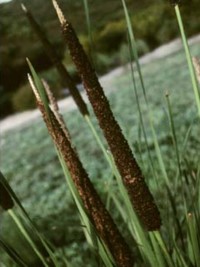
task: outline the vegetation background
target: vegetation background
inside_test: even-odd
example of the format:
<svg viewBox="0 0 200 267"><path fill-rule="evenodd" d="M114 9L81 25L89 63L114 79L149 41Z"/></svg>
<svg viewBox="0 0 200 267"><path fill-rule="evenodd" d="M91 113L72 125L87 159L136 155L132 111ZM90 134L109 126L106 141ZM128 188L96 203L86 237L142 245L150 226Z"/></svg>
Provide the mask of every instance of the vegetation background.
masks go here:
<svg viewBox="0 0 200 267"><path fill-rule="evenodd" d="M28 70L25 58L28 57L43 77L47 79L57 91L61 90L61 84L57 72L53 67L36 35L35 35L21 9L20 5L22 1L16 0L10 2L1 4L0 13L0 33L1 37L0 50L1 56L0 67L1 71L0 90L1 95L0 106L0 116L3 117L11 113L28 109L35 107L33 99L27 84L27 78L26 74ZM101 74L118 65L124 64L128 59L127 35L125 19L121 5L121 1L111 0L89 0L91 27L93 38L93 45L95 52L95 58L97 72ZM178 32L176 21L173 10L169 5L169 1L163 0L147 0L135 1L127 0L127 5L130 13L135 35L137 39L139 54L143 54L176 37ZM59 25L54 11L51 6L51 1L42 2L39 0L23 0L24 4L32 11L36 19L47 33L50 40L53 44L60 57L67 66L76 81L79 82L75 69L70 60L66 46L62 40ZM82 0L61 0L60 4L64 11L66 11L70 20L79 34L81 40L86 50L90 52L84 7ZM200 2L197 0L184 0L181 9L188 37L199 32L200 18L199 14ZM59 97L63 97L62 92L58 92Z"/></svg>

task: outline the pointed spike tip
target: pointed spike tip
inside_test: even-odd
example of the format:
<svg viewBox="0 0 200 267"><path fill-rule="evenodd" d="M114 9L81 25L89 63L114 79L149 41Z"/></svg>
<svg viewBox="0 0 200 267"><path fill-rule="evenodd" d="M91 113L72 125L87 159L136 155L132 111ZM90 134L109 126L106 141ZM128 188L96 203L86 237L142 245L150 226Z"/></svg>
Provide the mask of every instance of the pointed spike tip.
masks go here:
<svg viewBox="0 0 200 267"><path fill-rule="evenodd" d="M67 21L66 20L63 13L58 4L56 0L52 0L53 5L57 13L57 15L61 24L63 24Z"/></svg>
<svg viewBox="0 0 200 267"><path fill-rule="evenodd" d="M27 13L28 11L26 7L23 3L21 3L21 7L24 12Z"/></svg>
<svg viewBox="0 0 200 267"><path fill-rule="evenodd" d="M32 64L31 63L28 57L26 57L26 61L28 64Z"/></svg>
<svg viewBox="0 0 200 267"><path fill-rule="evenodd" d="M33 92L37 100L37 101L41 102L41 99L37 89L36 88L34 83L30 74L28 72L27 77L28 75L28 80L29 82Z"/></svg>

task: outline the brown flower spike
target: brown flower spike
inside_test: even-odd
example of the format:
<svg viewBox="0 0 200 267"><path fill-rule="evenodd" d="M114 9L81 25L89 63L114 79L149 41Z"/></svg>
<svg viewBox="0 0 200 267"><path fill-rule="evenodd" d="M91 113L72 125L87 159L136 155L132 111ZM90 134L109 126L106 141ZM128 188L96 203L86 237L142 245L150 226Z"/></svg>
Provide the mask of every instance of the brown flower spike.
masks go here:
<svg viewBox="0 0 200 267"><path fill-rule="evenodd" d="M97 78L95 71L92 66L80 43L72 26L65 18L56 1L52 0L61 24L63 34L66 41L73 61L81 77L89 99L91 103L96 116L99 122L99 124L104 133L117 167L120 173L131 200L139 218L149 231L160 229L161 221L159 211L149 190L146 184L140 169L124 136L120 127L115 119L110 107L109 103Z"/></svg>
<svg viewBox="0 0 200 267"><path fill-rule="evenodd" d="M82 115L84 116L89 114L86 103L85 103L74 82L67 70L66 68L61 61L54 48L50 42L47 38L44 31L41 28L41 27L34 18L31 12L26 8L24 4L22 4L21 7L29 21L31 26L35 32L42 43L45 49L45 51L54 65L55 65L62 79L63 83L63 85L69 89L70 93L74 100Z"/></svg>
<svg viewBox="0 0 200 267"><path fill-rule="evenodd" d="M45 122L47 126L49 132L57 148L61 153L70 173L77 190L81 198L89 218L94 226L98 235L100 236L107 246L116 263L116 266L121 267L133 267L133 259L132 254L127 244L118 229L114 222L109 213L106 209L94 187L89 178L87 173L81 163L75 151L72 147L70 141L63 131L62 127L56 117L53 110L49 109L49 116L47 116L44 106L41 100L39 95L36 90L34 84L32 80L29 75L29 80L32 88L35 94L38 106L43 116Z"/></svg>

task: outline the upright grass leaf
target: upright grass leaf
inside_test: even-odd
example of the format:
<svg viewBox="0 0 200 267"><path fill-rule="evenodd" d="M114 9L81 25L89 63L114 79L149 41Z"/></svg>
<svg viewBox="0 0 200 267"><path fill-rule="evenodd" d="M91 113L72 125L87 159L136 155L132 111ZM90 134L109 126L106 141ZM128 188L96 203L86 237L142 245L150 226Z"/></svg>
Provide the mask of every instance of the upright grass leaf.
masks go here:
<svg viewBox="0 0 200 267"><path fill-rule="evenodd" d="M93 134L94 138L96 139L97 143L102 151L104 155L104 156L111 168L113 167L112 164L112 163L108 154L101 140L94 127L89 116L85 116L85 118L88 124L90 129Z"/></svg>
<svg viewBox="0 0 200 267"><path fill-rule="evenodd" d="M38 77L36 72L34 68L28 58L27 61L28 64L33 77L35 85L36 86L34 87L38 89L37 93L38 93L40 97L43 102L45 110L46 113L49 119L50 119L49 108L49 104L48 106L49 101L45 90L44 91L44 87L41 81Z"/></svg>
<svg viewBox="0 0 200 267"><path fill-rule="evenodd" d="M178 264L176 265L179 267L188 267L188 265L185 260L182 254L182 252L175 242L174 241L174 246L175 256L177 260Z"/></svg>
<svg viewBox="0 0 200 267"><path fill-rule="evenodd" d="M95 65L94 58L95 57L94 50L94 44L92 36L91 22L90 18L90 14L89 9L88 0L83 0L85 14L86 18L87 28L89 40L89 48L90 58L94 65Z"/></svg>
<svg viewBox="0 0 200 267"><path fill-rule="evenodd" d="M103 131L115 161L116 165L118 168L133 204L141 220L148 230L155 230L159 228L161 223L159 212L151 194L145 182L140 169L137 163L125 138L124 137L120 128L114 117L109 105L108 101L99 82L95 72L90 63L70 23L65 18L56 1L52 0L62 26L63 35L68 45L72 59L74 62L81 77L96 116Z"/></svg>
<svg viewBox="0 0 200 267"><path fill-rule="evenodd" d="M156 259L157 257L158 266L160 267L164 267L166 266L166 262L164 258L163 253L161 253L160 248L160 247L157 241L153 235L150 236L153 247L155 253Z"/></svg>
<svg viewBox="0 0 200 267"><path fill-rule="evenodd" d="M24 229L24 230L20 232L23 234L27 234L23 237L27 238L28 235L30 241L30 238L31 240L30 234L25 230L24 226L21 222L19 218L20 218L24 221L23 222L27 224L27 226L31 228L33 232L39 239L46 250L50 258L56 267L58 266L57 260L56 259L51 249L47 243L47 242L45 239L37 229L35 225L24 208L23 207L20 201L12 189L9 185L3 174L0 171L0 184L4 187L8 194L10 199L12 199L13 206L14 204L13 200L15 201L15 205L20 209L21 213L21 214L16 215L14 211L11 212L12 218L16 218L17 219L13 221L16 223L17 223L18 229L20 224L20 229Z"/></svg>
<svg viewBox="0 0 200 267"><path fill-rule="evenodd" d="M164 177L166 182L168 193L170 192L170 186L171 182L170 182L162 156L159 145L158 140L155 129L153 123L153 118L148 102L146 95L146 91L144 85L144 83L140 66L136 49L136 44L128 12L125 1L123 0L122 1L123 5L126 19L127 23L127 26L130 38L130 42L132 46L133 53L135 58L136 66L138 70L140 80L143 91L144 96L148 112L151 130L153 135L154 144L156 151L157 157ZM161 236L157 234L157 241L153 241L155 246L155 242L159 242L162 249L161 254L165 251L166 260L168 264L168 266L173 266L174 263L172 263L171 258L166 249L165 250L165 245L163 241ZM179 170L180 168L180 154L177 147L176 148L178 154L177 159L178 157ZM172 199L172 206L176 208L176 204L174 202L174 196L170 199ZM173 216L177 219L178 224L177 222L178 227L180 227L179 218L175 215ZM180 232L182 232L182 229L180 228ZM181 260L183 262L181 257L179 257ZM183 237L182 235L182 239L183 241Z"/></svg>
<svg viewBox="0 0 200 267"><path fill-rule="evenodd" d="M194 262L192 263L196 266L198 266L200 262L200 246L199 235L197 231L197 227L196 222L195 215L191 213L189 213L187 217L187 220L189 231L191 245L194 257Z"/></svg>
<svg viewBox="0 0 200 267"><path fill-rule="evenodd" d="M30 238L28 234L17 217L16 217L15 213L11 211L11 209L14 205L14 203L10 194L8 190L8 188L5 184L5 181L3 184L4 179L2 179L3 175L1 173L0 188L0 193L1 201L0 203L3 208L3 209L8 210L9 213L12 218L24 236L42 262L45 265L43 266L47 266L45 261L43 257L35 245Z"/></svg>
<svg viewBox="0 0 200 267"><path fill-rule="evenodd" d="M137 47L136 44L134 34L132 28L130 17L128 11L125 0L121 0L123 7L125 15L126 22L128 30L129 38L130 38L130 42L132 50L135 60L139 76L143 92L145 99L146 103L147 101L146 92L144 83L143 78L143 77L140 66L139 61L138 55L136 47Z"/></svg>
<svg viewBox="0 0 200 267"><path fill-rule="evenodd" d="M136 214L132 208L132 205L126 189L125 188L119 173L115 165L112 155L110 155L110 160L111 158L113 172L116 178L121 195L124 201L123 206L116 198L116 196L113 196L113 199L116 204L116 206L121 213L125 223L127 224L130 232L138 246L139 249L141 253L141 255L144 261L147 265L155 266L159 265L158 264L157 260L154 254L154 252L148 239L147 233L144 230L140 224L140 223Z"/></svg>
<svg viewBox="0 0 200 267"><path fill-rule="evenodd" d="M113 267L113 261L112 256L110 256L105 252L105 248L102 243L99 239L93 226L90 221L86 212L85 211L82 201L78 192L75 186L68 169L64 160L60 152L56 149L57 151L58 157L62 166L66 181L68 185L71 192L80 214L80 218L82 223L86 230L84 232L88 243L92 248L102 259L106 266L111 267Z"/></svg>
<svg viewBox="0 0 200 267"><path fill-rule="evenodd" d="M165 93L167 103L168 111L169 114L168 115L171 129L173 141L175 147L175 151L177 160L177 163L180 177L182 174L182 170L181 165L180 154L178 146L177 137L175 127L172 111L172 109L170 101L170 97L168 92L166 92L166 95Z"/></svg>
<svg viewBox="0 0 200 267"><path fill-rule="evenodd" d="M187 61L190 74L190 76L194 92L196 102L199 115L200 117L200 97L199 88L193 65L192 60L192 59L188 43L186 36L182 19L178 3L175 3L174 10L175 8L175 12L181 35L184 48Z"/></svg>
<svg viewBox="0 0 200 267"><path fill-rule="evenodd" d="M28 266L17 252L8 244L3 240L0 239L0 248L1 246L3 250L6 251L6 252L10 257L17 265L17 266L22 267L28 267Z"/></svg>
<svg viewBox="0 0 200 267"><path fill-rule="evenodd" d="M157 230L155 233L152 233L153 237L154 235L163 252L166 260L168 264L168 266L173 267L174 265L173 261L170 256L168 252L165 244L161 235Z"/></svg>
<svg viewBox="0 0 200 267"><path fill-rule="evenodd" d="M35 253L41 261L45 267L48 267L48 265L44 257L38 249L36 245L35 245L33 241L25 229L22 225L22 224L15 214L15 213L11 211L13 210L10 210L8 211L10 215L18 227L20 231L28 242L29 244L32 248Z"/></svg>
<svg viewBox="0 0 200 267"><path fill-rule="evenodd" d="M165 93L167 103L168 111L169 122L171 129L172 136L173 142L175 148L175 152L177 160L178 172L177 178L180 180L176 182L178 183L176 184L180 184L180 181L183 174L182 171L181 162L180 153L178 145L176 132L174 122L171 104L170 101L170 97L168 92ZM181 225L180 222L180 218L178 218L177 207L176 203L175 202L175 198L173 195L173 194L169 188L167 188L169 198L174 215L173 214L176 223L177 225L177 230L180 236L180 237L182 244L182 248L184 248L184 238ZM184 194L182 191L180 196L184 198ZM175 185L174 188L175 193L177 189ZM182 184L182 188L184 185L185 184Z"/></svg>
<svg viewBox="0 0 200 267"><path fill-rule="evenodd" d="M131 73L134 90L137 105L137 109L139 114L139 119L141 127L142 132L145 140L145 144L148 154L149 162L153 177L156 177L157 175L155 171L153 162L149 147L147 139L147 136L145 128L144 121L141 109L141 107L139 99L138 92L135 79L134 71L132 62L133 60L133 51L137 50L136 49L136 47L134 46L132 38L130 38L132 30L131 30L130 26L129 17L126 17L127 22L128 26L128 32L129 32L128 36L130 55L130 59ZM126 16L128 15L125 11ZM134 54L137 54L135 51ZM126 12L126 9L125 10Z"/></svg>
<svg viewBox="0 0 200 267"><path fill-rule="evenodd" d="M132 28L130 17L128 11L125 0L121 0L123 6L128 32L130 43L131 50L132 50L136 65L139 76L139 79L141 84L142 90L144 97L148 114L148 117L152 134L157 157L163 176L165 179L168 186L170 183L166 170L165 166L161 152L159 144L153 121L152 111L149 107L148 98L147 100L146 90L142 73L141 69L138 55L136 47L136 43L134 35ZM149 157L151 164L152 168L153 168L153 164L152 162L150 153L149 152ZM148 147L148 144L146 140L146 147ZM137 91L136 87L134 86L135 91ZM145 130L143 130L144 135L145 137ZM141 114L140 117L142 118Z"/></svg>

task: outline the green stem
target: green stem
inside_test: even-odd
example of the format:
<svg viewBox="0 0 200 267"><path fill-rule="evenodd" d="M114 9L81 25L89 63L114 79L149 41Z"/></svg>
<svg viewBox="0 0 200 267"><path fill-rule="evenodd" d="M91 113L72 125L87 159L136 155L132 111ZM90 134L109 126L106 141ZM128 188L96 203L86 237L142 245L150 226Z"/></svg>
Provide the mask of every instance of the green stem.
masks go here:
<svg viewBox="0 0 200 267"><path fill-rule="evenodd" d="M179 6L177 5L175 5L175 11L179 27L181 35L184 48L187 61L189 69L191 80L195 96L197 106L199 115L200 117L200 96L199 91L198 84L194 69L192 61L192 59L190 51L188 44L188 42L186 37L184 28L180 12Z"/></svg>
<svg viewBox="0 0 200 267"><path fill-rule="evenodd" d="M12 210L8 210L8 212L9 214L16 224L20 231L28 242L33 249L36 254L39 258L45 267L49 267L48 266L43 256L39 251L32 240L31 239L29 235L19 220L15 214Z"/></svg>
<svg viewBox="0 0 200 267"><path fill-rule="evenodd" d="M92 133L96 140L104 155L112 170L113 166L112 163L108 154L98 134L92 123L91 118L87 115L84 116L84 117L90 128Z"/></svg>

